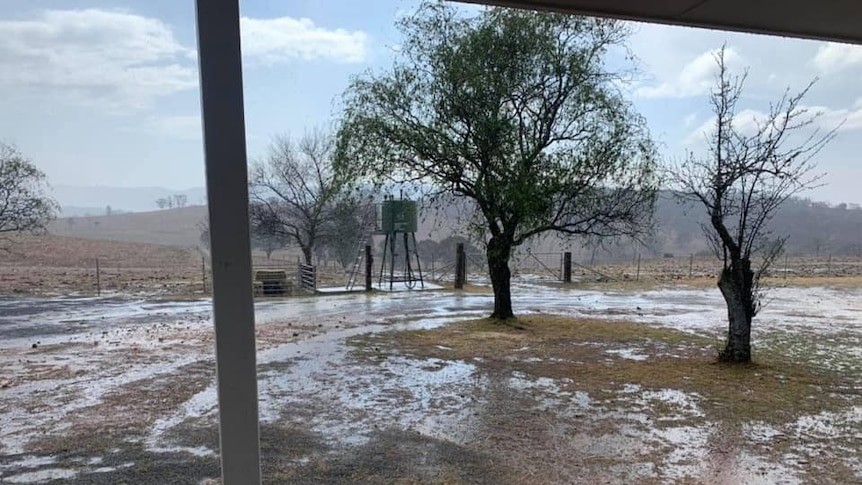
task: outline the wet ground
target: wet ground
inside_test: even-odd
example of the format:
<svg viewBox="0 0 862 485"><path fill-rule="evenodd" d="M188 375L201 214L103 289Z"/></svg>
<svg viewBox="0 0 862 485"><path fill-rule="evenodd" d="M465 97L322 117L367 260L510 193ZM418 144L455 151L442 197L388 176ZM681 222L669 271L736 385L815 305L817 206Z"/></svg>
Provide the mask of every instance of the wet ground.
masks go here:
<svg viewBox="0 0 862 485"><path fill-rule="evenodd" d="M822 388L835 395L821 413L804 406L780 419L720 412L722 402L686 386L664 387L633 372L604 381L595 379L609 370L650 368L678 357L709 367L725 313L717 289L670 287L652 291L589 291L524 281L516 288L515 307L523 313L635 322L651 330L644 338L617 340L568 337L538 345L526 340L498 355L481 345L468 355L444 341L423 349L409 348L396 336L419 329L433 330L488 314L493 300L488 294L439 292L328 296L260 302L257 306L261 441L266 483L755 483L862 482L862 385L862 290L815 288L778 288L756 322L755 342L769 354L793 357L825 376L842 375L841 388ZM208 301L133 300L118 298L39 298L0 301L0 483L211 483L219 476L212 331ZM664 330L684 332L665 339Z"/></svg>

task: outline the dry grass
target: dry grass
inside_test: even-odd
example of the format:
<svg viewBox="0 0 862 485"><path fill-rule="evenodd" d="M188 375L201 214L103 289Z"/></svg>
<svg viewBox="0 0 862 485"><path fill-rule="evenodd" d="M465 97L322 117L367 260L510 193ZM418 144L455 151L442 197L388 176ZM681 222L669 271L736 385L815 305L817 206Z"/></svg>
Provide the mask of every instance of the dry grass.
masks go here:
<svg viewBox="0 0 862 485"><path fill-rule="evenodd" d="M168 269L180 266L186 268L200 268L201 263L200 254L193 250L179 247L145 243L97 240L47 235L49 236L17 236L10 239L9 251L0 251L0 265L32 267L77 268L95 268L95 260L99 258L104 270L139 268L159 268Z"/></svg>
<svg viewBox="0 0 862 485"><path fill-rule="evenodd" d="M853 387L849 377L782 359L780 355L770 355L768 361L743 365L718 364L715 359L717 342L708 338L641 324L549 316L531 316L518 319L515 324L501 324L489 319L470 321L444 328L396 333L379 337L391 339L388 343L414 356L429 358L471 360L478 356L486 370L516 369L533 376L572 380L573 389L588 391L590 395L610 397L624 384L635 383L649 389L675 389L699 395L708 418L724 422L740 422L758 420L768 422L787 422L800 416L843 408L849 400L848 389ZM607 349L633 348L649 357L647 361L636 361L608 354ZM387 342L380 341L376 347L386 346Z"/></svg>
<svg viewBox="0 0 862 485"><path fill-rule="evenodd" d="M717 288L718 277L703 276L672 278L657 278L645 276L638 280L624 279L613 281L607 281L601 282L588 280L571 283L571 287L599 291L646 291L669 287L708 288ZM851 289L856 289L862 287L862 276L825 276L807 276L769 277L762 280L765 287L770 288L799 287L821 287Z"/></svg>
<svg viewBox="0 0 862 485"><path fill-rule="evenodd" d="M8 251L0 251L0 294L24 293L29 294L67 294L74 293L95 294L97 290L96 259L99 258L101 290L122 292L197 293L202 289L201 255L196 251L177 247L150 244L113 241L102 241L54 236L21 236L11 238L11 246Z"/></svg>
<svg viewBox="0 0 862 485"><path fill-rule="evenodd" d="M671 280L665 279L657 279L649 277L644 277L639 280L627 280L623 279L612 281L602 281L604 282L586 280L586 281L570 283L571 287L589 290L600 291L648 291L663 288L679 286L693 288L711 288L717 286L717 279L712 277L700 277Z"/></svg>
<svg viewBox="0 0 862 485"><path fill-rule="evenodd" d="M200 232L199 223L205 219L207 214L207 206L191 206L175 209L101 216L62 218L52 222L49 227L50 233L58 235L79 238L133 242L138 242L189 247L199 245Z"/></svg>
<svg viewBox="0 0 862 485"><path fill-rule="evenodd" d="M132 435L144 435L157 419L168 414L209 385L214 377L215 367L214 362L200 361L179 368L169 374L162 374L123 385L106 393L98 403L75 411L73 415L66 417L69 431L61 434L47 434L28 443L27 448L31 453L60 454L71 450L86 449L92 452L104 452L113 447L125 437Z"/></svg>
<svg viewBox="0 0 862 485"><path fill-rule="evenodd" d="M735 461L753 450L779 468L788 454L802 453L806 460L799 470L805 478L834 483L847 483L856 477L850 466L858 458L848 451L858 446L852 430L827 438L791 435L798 418L828 412L842 412L859 403L859 372L841 372L814 364L814 359L801 359L786 351L785 345L805 346L805 334L793 342L776 341L758 348L759 361L745 366L716 363L718 342L712 338L638 323L533 314L504 324L488 319L466 321L438 329L387 333L355 338L355 358L372 362L403 354L419 359L440 359L429 362L428 370L446 369L446 361L464 361L476 366L481 382L492 382L474 398L482 404L484 435L477 447L492 454L498 460L512 464L512 483L668 483L669 476L650 477L639 472L639 465L666 466L677 446L673 443L659 444L637 436L652 436L656 430L697 428L711 430L708 444L704 444L708 469L675 483L726 483L720 469L742 467ZM785 433L765 444L755 444L748 435L747 424L765 424ZM696 414L684 403L670 399L648 397L646 391L679 390L696 405ZM589 396L589 407L583 411L565 401L579 391ZM730 483L737 483L769 469L747 470ZM535 387L511 387L510 378L533 383ZM612 351L627 351L645 360L632 360ZM551 378L554 385L540 384L539 378ZM832 447L834 454L818 454Z"/></svg>
<svg viewBox="0 0 862 485"><path fill-rule="evenodd" d="M820 287L843 288L855 289L862 287L862 276L856 275L850 276L810 276L776 277L766 278L763 282L770 287Z"/></svg>

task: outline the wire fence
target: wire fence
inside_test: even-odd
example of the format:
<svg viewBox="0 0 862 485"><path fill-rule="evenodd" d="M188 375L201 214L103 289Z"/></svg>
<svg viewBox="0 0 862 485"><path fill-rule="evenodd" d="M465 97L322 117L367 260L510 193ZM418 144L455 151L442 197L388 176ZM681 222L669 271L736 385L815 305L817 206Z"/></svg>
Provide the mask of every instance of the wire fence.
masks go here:
<svg viewBox="0 0 862 485"><path fill-rule="evenodd" d="M611 264L590 264L590 260L580 261L572 259L572 281L593 281L602 282L625 281L658 281L709 278L718 278L722 267L722 263L712 256L689 255L647 258L637 255L631 261ZM803 256L797 255L778 258L764 275L771 278L810 278L862 276L862 256ZM524 281L563 281L565 252L551 252L533 253L526 251L512 255L509 264L513 279ZM489 283L487 264L484 253L468 253L466 258L468 281L475 284ZM442 262L435 261L428 274L433 281L450 282L454 280L455 260L454 256ZM756 268L760 261L752 261Z"/></svg>
<svg viewBox="0 0 862 485"><path fill-rule="evenodd" d="M0 294L34 294L91 295L141 294L177 296L209 295L212 290L212 278L209 258L206 254L192 254L170 259L161 258L150 260L139 255L132 258L88 258L35 266L22 262L0 262ZM572 259L572 281L658 281L717 278L721 270L721 262L710 256L686 255L654 258L636 257L624 263L590 265L588 261ZM780 279L803 278L837 278L862 276L862 256L814 256L794 255L778 258L767 273L768 277ZM533 253L525 251L514 254L510 261L511 276L517 281L555 282L563 279L564 252ZM253 270L283 270L291 288L299 288L300 262L295 258L267 258L254 255ZM315 266L315 282L318 287L338 287L346 285L348 274L340 264L330 261ZM450 258L423 262L424 277L429 281L453 282L455 273L455 254ZM479 252L465 254L467 282L473 284L489 284L486 255ZM372 271L376 278L381 259L375 258Z"/></svg>

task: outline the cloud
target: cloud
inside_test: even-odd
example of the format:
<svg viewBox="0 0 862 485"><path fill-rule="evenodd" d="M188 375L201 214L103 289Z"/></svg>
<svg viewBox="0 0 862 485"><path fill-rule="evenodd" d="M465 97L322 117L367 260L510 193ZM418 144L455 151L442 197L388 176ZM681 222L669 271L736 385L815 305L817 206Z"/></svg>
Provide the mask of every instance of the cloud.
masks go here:
<svg viewBox="0 0 862 485"><path fill-rule="evenodd" d="M685 127L687 128L693 126L697 119L697 113L692 113L688 115L687 115L683 121Z"/></svg>
<svg viewBox="0 0 862 485"><path fill-rule="evenodd" d="M153 116L147 119L146 126L153 132L157 134L170 137L181 140L196 141L202 140L202 128L201 115L164 116Z"/></svg>
<svg viewBox="0 0 862 485"><path fill-rule="evenodd" d="M862 47L853 45L834 43L825 43L819 47L811 63L820 74L835 74L848 68L862 65Z"/></svg>
<svg viewBox="0 0 862 485"><path fill-rule="evenodd" d="M49 91L85 104L92 103L107 104L119 109L147 107L155 98L195 88L197 84L197 72L191 60L192 51L178 42L169 27L159 20L119 11L85 10L44 10L28 20L0 20L0 85L22 90Z"/></svg>
<svg viewBox="0 0 862 485"><path fill-rule="evenodd" d="M822 129L827 130L831 130L836 128L840 131L850 131L862 129L862 97L855 102L853 107L849 109L836 109L823 106L806 106L810 113L819 115L816 121L818 126Z"/></svg>
<svg viewBox="0 0 862 485"><path fill-rule="evenodd" d="M305 18L282 17L267 19L257 19L242 17L241 24L243 56L248 59L267 65L295 60L313 60L320 59L348 63L357 63L366 61L369 55L369 37L365 32L340 29L327 29L316 25L312 20Z"/></svg>
<svg viewBox="0 0 862 485"><path fill-rule="evenodd" d="M767 114L758 110L746 109L739 112L735 115L733 124L742 134L753 134L760 120L766 119ZM715 131L716 117L712 116L691 132L684 140L684 145L697 145L707 143L710 137Z"/></svg>
<svg viewBox="0 0 862 485"><path fill-rule="evenodd" d="M858 130L862 129L862 98L859 98L852 109L837 109L824 106L799 106L807 111L807 115L813 122L813 128L821 129L821 132L826 132L836 129L840 132ZM734 119L734 125L742 133L746 135L753 135L760 124L764 122L768 117L767 113L753 109L746 109L737 113ZM683 143L690 146L706 143L715 129L716 118L713 116L687 135Z"/></svg>
<svg viewBox="0 0 862 485"><path fill-rule="evenodd" d="M716 59L719 49L713 49L698 55L687 63L669 80L661 83L656 86L642 86L635 91L635 95L646 98L687 97L704 95L709 93L714 85L717 71ZM743 65L742 58L734 48L726 48L725 53L725 63L733 71L737 71L739 66Z"/></svg>
<svg viewBox="0 0 862 485"><path fill-rule="evenodd" d="M27 93L119 113L150 108L157 99L198 88L198 78L195 49L180 43L169 25L158 19L117 10L82 9L78 10L42 10L22 19L0 21L0 92L20 94ZM369 37L364 32L321 28L310 20L286 17L263 19L241 18L244 58L266 65L294 60L305 61L317 59L351 63L366 61L369 50Z"/></svg>
<svg viewBox="0 0 862 485"><path fill-rule="evenodd" d="M781 96L786 87L798 91L820 74L822 79L810 96L819 98L816 102L831 106L840 106L847 102L848 93L853 101L858 95L858 76L823 76L811 61L826 42L692 28L638 24L633 24L635 28L630 43L645 75L636 92L641 98L674 99L687 100L692 97L705 96L713 84L714 64L710 55L723 45L727 45L732 52L728 63L732 74L739 75L750 68L745 85L744 97L768 100Z"/></svg>

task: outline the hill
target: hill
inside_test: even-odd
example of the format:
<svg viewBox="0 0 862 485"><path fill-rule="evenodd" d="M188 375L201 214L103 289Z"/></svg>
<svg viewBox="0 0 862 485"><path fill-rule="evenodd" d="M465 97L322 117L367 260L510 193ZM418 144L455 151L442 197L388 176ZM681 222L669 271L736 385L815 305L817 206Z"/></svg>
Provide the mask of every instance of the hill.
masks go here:
<svg viewBox="0 0 862 485"><path fill-rule="evenodd" d="M51 194L63 208L65 215L74 215L69 213L77 207L87 209L91 215L104 214L107 207L111 207L113 211L129 211L134 212L155 210L157 206L156 199L167 198L176 195L185 196L187 204L196 205L205 204L206 198L205 188L200 187L183 190L174 190L161 187L124 187L55 185Z"/></svg>
<svg viewBox="0 0 862 485"><path fill-rule="evenodd" d="M855 205L841 204L833 205L801 198L791 198L783 204L768 227L772 237L787 237L785 249L791 255L825 256L830 254L862 256L862 208ZM681 205L669 192L663 192L659 199L656 211L656 234L648 244L653 252L675 252L684 254L708 252L709 249L700 226L707 222L704 209L699 206Z"/></svg>
<svg viewBox="0 0 862 485"><path fill-rule="evenodd" d="M10 239L7 250L0 251L0 265L9 266L54 267L60 268L93 267L97 258L107 267L120 266L130 268L200 268L200 255L196 250L170 246L144 243L113 241L105 241L49 235L43 236L16 236Z"/></svg>
<svg viewBox="0 0 862 485"><path fill-rule="evenodd" d="M700 226L706 221L701 207L680 205L670 192L662 192L657 203L654 234L645 241L644 247L627 240L607 243L601 248L591 247L580 240L566 240L553 235L533 241L528 245L533 252L558 252L565 248L574 251L578 260L607 261L631 259L636 252L649 256L661 256L668 253L683 255L708 253L709 249ZM830 255L862 255L862 207L844 204L835 205L796 198L787 201L776 216L770 227L773 235L788 235L786 250L791 255L825 256ZM99 216L63 218L53 222L48 230L54 235L91 239L149 243L185 247L197 247L200 241L200 224L207 216L206 206L192 206L183 208L140 213L130 213ZM422 207L417 239L439 241L453 234L465 235L465 230L457 224L469 211L463 200L456 204L451 201L446 207Z"/></svg>
<svg viewBox="0 0 862 485"><path fill-rule="evenodd" d="M97 216L61 218L51 223L48 231L54 235L87 239L135 242L187 247L196 247L199 242L200 232L199 223L205 219L207 212L206 206L190 206L188 207L158 211Z"/></svg>
<svg viewBox="0 0 862 485"><path fill-rule="evenodd" d="M75 294L82 295L95 294L100 291L132 293L139 292L167 294L182 294L198 292L203 288L203 280L201 254L192 249L144 243L113 241L105 241L49 235L37 236L14 236L4 241L4 250L0 250L0 295L20 293L33 294ZM99 263L99 271L95 270L97 258Z"/></svg>

